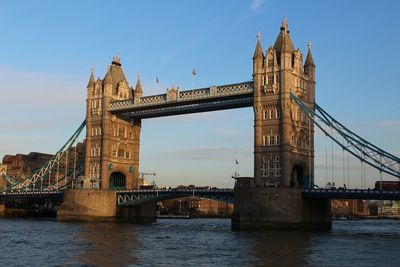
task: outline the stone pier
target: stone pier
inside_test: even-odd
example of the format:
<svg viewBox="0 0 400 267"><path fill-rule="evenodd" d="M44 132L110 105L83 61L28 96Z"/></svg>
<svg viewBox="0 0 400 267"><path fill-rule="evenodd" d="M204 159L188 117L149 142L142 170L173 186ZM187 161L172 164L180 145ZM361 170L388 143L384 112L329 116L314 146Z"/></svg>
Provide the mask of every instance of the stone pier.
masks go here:
<svg viewBox="0 0 400 267"><path fill-rule="evenodd" d="M129 207L117 207L117 196L116 191L110 190L99 190L71 189L72 190L65 190L63 203L62 203L57 212L57 219L63 221L126 221L140 223L152 222L156 220L156 207L155 203Z"/></svg>
<svg viewBox="0 0 400 267"><path fill-rule="evenodd" d="M265 229L311 229L324 230L331 229L331 223L330 200L316 200L306 199L302 197L301 189L295 188L249 187L247 188L235 188L234 197L234 211L232 217L232 229L246 229L250 230Z"/></svg>

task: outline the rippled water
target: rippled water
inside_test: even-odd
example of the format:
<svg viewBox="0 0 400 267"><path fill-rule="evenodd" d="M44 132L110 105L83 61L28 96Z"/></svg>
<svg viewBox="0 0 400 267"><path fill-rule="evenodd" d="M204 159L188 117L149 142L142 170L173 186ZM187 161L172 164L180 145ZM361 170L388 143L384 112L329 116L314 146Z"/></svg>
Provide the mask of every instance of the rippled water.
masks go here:
<svg viewBox="0 0 400 267"><path fill-rule="evenodd" d="M0 219L0 266L55 266L74 266L78 265L91 266L342 266L400 266L400 222L388 220L348 221L334 221L333 230L328 232L304 232L298 231L276 232L238 232L230 230L230 220L226 219L160 220L156 223L147 225L138 225L123 223L66 223L53 220L11 219Z"/></svg>

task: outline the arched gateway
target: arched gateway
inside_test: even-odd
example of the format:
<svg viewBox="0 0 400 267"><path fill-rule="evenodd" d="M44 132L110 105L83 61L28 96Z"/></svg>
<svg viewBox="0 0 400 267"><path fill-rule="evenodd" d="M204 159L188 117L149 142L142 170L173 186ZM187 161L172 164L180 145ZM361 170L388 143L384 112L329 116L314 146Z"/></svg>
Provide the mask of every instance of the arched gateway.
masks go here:
<svg viewBox="0 0 400 267"><path fill-rule="evenodd" d="M126 175L121 172L113 172L110 176L109 185L109 189L115 190L126 189Z"/></svg>

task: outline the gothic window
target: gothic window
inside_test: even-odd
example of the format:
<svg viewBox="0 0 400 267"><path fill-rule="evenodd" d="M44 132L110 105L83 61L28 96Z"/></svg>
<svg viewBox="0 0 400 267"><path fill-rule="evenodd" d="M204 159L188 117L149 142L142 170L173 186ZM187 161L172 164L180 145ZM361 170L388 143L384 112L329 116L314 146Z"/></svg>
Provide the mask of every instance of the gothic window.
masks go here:
<svg viewBox="0 0 400 267"><path fill-rule="evenodd" d="M267 62L268 65L266 66L270 67L273 66L273 59L268 59L268 64Z"/></svg>
<svg viewBox="0 0 400 267"><path fill-rule="evenodd" d="M270 141L269 145L275 145L275 136L272 136L270 137Z"/></svg>
<svg viewBox="0 0 400 267"><path fill-rule="evenodd" d="M112 153L112 157L116 157L117 155L117 150L116 145L112 145L111 147Z"/></svg>
<svg viewBox="0 0 400 267"><path fill-rule="evenodd" d="M126 153L125 157L129 159L130 157L130 152L126 152Z"/></svg>
<svg viewBox="0 0 400 267"><path fill-rule="evenodd" d="M276 137L276 144L279 145L280 143L280 137L278 134Z"/></svg>
<svg viewBox="0 0 400 267"><path fill-rule="evenodd" d="M280 118L280 110L278 109L276 109L276 118Z"/></svg>
<svg viewBox="0 0 400 267"><path fill-rule="evenodd" d="M269 114L269 118L272 119L276 118L275 117L275 111L272 109L271 109Z"/></svg>
<svg viewBox="0 0 400 267"><path fill-rule="evenodd" d="M119 133L118 134L120 138L124 137L124 132L122 128L119 128Z"/></svg>
<svg viewBox="0 0 400 267"><path fill-rule="evenodd" d="M264 110L263 113L263 118L264 120L267 119L268 110Z"/></svg>
<svg viewBox="0 0 400 267"><path fill-rule="evenodd" d="M273 84L274 82L274 76L272 75L268 75L268 84Z"/></svg>
<svg viewBox="0 0 400 267"><path fill-rule="evenodd" d="M123 158L125 154L124 155L124 150L122 149L118 149L118 157L119 157Z"/></svg>
<svg viewBox="0 0 400 267"><path fill-rule="evenodd" d="M264 141L263 139L264 146L268 146L270 143L270 137L269 136L265 136L263 137Z"/></svg>

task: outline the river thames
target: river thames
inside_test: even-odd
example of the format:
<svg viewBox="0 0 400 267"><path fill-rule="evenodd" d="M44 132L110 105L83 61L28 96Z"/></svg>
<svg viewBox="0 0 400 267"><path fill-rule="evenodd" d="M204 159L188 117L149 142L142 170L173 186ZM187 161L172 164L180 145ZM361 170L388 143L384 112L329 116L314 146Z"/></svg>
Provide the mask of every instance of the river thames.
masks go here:
<svg viewBox="0 0 400 267"><path fill-rule="evenodd" d="M156 223L145 225L137 225L125 223L72 223L58 222L52 219L0 219L0 266L179 266L400 266L398 255L400 255L400 222L392 220L363 220L333 221L333 230L326 232L304 232L300 231L270 232L240 232L230 230L230 219L160 220Z"/></svg>

